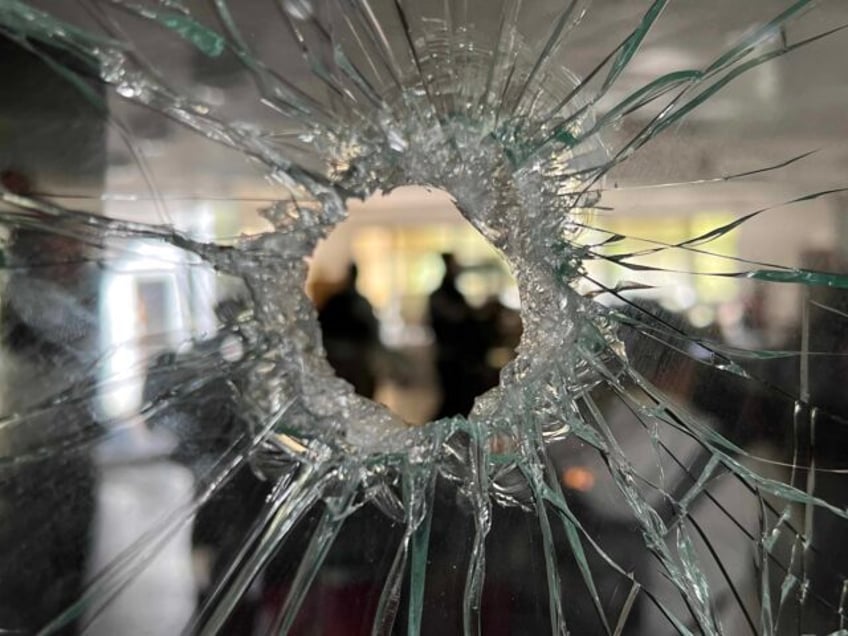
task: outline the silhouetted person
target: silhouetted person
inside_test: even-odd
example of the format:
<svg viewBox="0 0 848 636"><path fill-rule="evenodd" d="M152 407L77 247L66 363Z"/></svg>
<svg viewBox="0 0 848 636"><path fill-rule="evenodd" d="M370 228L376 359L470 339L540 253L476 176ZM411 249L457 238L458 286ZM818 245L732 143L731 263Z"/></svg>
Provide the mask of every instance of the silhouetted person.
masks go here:
<svg viewBox="0 0 848 636"><path fill-rule="evenodd" d="M90 370L98 355L97 303L99 271L85 260L86 248L80 241L47 231L16 228L12 233L7 257L13 272L4 288L0 316L0 344L2 348L0 374L2 417L15 413L26 414L9 425L0 436L3 454L20 460L4 469L0 487L0 631L34 633L69 607L82 593L92 534L95 500L96 471L91 454L91 441L100 435L92 405ZM65 392L70 398L51 407L49 403ZM75 633L74 625L66 625L59 633Z"/></svg>
<svg viewBox="0 0 848 636"><path fill-rule="evenodd" d="M48 219L35 214L27 219L4 216L3 269L0 296L0 418L10 417L0 431L0 450L5 462L0 472L0 633L34 634L78 600L84 587L94 525L97 474L91 449L103 433L94 415L94 369L99 355L99 268L93 261L93 249L80 234L86 229L63 218ZM4 81L0 112L3 129L0 150L0 184L3 190L22 197L38 198L37 192L73 192L87 211L97 210L106 172L106 114L93 103L106 94L96 68L67 51L34 37L19 42L0 34L0 68ZM78 630L73 618L51 633L72 634ZM87 94L80 90L78 82L86 82ZM74 81L68 81L68 71L75 74Z"/></svg>
<svg viewBox="0 0 848 636"><path fill-rule="evenodd" d="M318 318L321 326L324 346L329 362L339 376L353 385L355 392L369 398L374 395L376 387L376 358L380 349L379 336L379 324L374 315L372 306L356 289L358 271L356 265L352 264L349 268L347 277L341 290L329 298L320 311Z"/></svg>
<svg viewBox="0 0 848 636"><path fill-rule="evenodd" d="M210 339L196 342L190 350L160 354L149 370L144 386L144 403L149 407L158 407L145 416L149 427L166 429L176 437L177 443L172 458L192 470L200 484L198 490L202 493L207 487L210 468L223 458L233 454L233 447L246 448L244 437L250 432L241 411L240 392L246 382L242 360L247 354L239 320L246 304L237 298L220 302L215 309L220 325L218 333ZM199 605L207 599L210 589L223 575L241 548L249 529L261 512L271 485L257 477L246 462L198 509L192 529L192 549L204 552L208 559L210 585L199 589ZM249 594L239 604L228 623L231 633L253 633L259 610L257 597ZM206 381L201 388L194 385L199 377Z"/></svg>
<svg viewBox="0 0 848 636"><path fill-rule="evenodd" d="M801 322L795 327L795 333L778 349L798 352L798 356L789 356L778 360L768 378L784 395L771 391L766 415L778 425L782 438L775 439L785 450L784 461L796 463L794 486L802 491L813 485L813 495L844 511L848 505L848 484L844 472L848 450L848 393L845 388L848 375L848 322L843 317L848 311L848 297L844 289L811 285L805 293L808 313L807 337L802 336L806 326ZM811 538L806 564L811 593L830 599L833 590L839 590L848 572L848 548L845 538L848 533L848 521L817 505L812 512L812 528L798 523ZM837 253L811 252L805 255L801 265L808 270L840 273L848 271L848 261ZM832 610L818 605L804 615L804 632L828 633L837 627ZM816 470L810 480L810 469L814 461ZM802 352L806 349L810 355L804 360ZM808 395L804 395L803 386L807 387Z"/></svg>
<svg viewBox="0 0 848 636"><path fill-rule="evenodd" d="M488 347L487 331L479 321L474 311L457 287L456 282L461 269L452 254L442 254L446 272L440 285L429 297L429 318L436 340L436 364L442 397L442 401L435 417L439 418L457 415L466 415L471 411L475 399L485 387L485 358Z"/></svg>

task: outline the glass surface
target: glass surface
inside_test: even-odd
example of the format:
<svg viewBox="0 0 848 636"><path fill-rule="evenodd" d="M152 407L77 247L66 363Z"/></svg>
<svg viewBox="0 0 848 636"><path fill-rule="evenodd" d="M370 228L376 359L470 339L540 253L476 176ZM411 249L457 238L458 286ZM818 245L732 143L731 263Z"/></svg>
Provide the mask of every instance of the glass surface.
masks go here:
<svg viewBox="0 0 848 636"><path fill-rule="evenodd" d="M846 206L848 4L834 0L431 0L134 0L0 0L0 216L3 278L0 308L0 632L29 634L848 634L848 487L846 377L848 260ZM502 303L521 309L521 340L494 388L477 398L469 414L414 421L356 393L327 363L317 312L306 292L309 259L320 242L358 206L385 220L344 242L345 260L359 263L383 343L438 347L446 338L422 307L444 251L465 250L457 210L506 262L518 285ZM378 193L390 193L428 232L396 229L397 208L379 210ZM488 296L489 275L472 268L454 299ZM422 413L435 397L423 393L413 398ZM412 290L416 300L396 303L396 289Z"/></svg>

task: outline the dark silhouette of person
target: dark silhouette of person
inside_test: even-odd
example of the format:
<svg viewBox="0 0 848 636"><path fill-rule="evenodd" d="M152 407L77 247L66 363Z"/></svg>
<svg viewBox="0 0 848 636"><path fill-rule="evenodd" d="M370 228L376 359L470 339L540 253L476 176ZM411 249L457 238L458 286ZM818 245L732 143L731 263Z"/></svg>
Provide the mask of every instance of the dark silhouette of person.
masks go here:
<svg viewBox="0 0 848 636"><path fill-rule="evenodd" d="M793 485L802 491L812 487L812 494L838 509L845 510L848 505L848 490L845 472L848 449L848 393L845 388L848 371L848 322L842 318L848 311L848 298L843 288L823 286L809 286L801 301L807 304L807 324L801 315L793 332L778 349L800 354L782 358L761 373L781 392L770 391L764 417L777 429L772 436L784 450L783 461L795 464ZM806 571L811 592L830 598L831 591L840 589L848 572L847 521L824 507L816 506L812 509L811 526L801 525L809 540ZM810 271L842 273L848 270L848 262L840 253L811 251L803 256L802 266ZM805 632L823 633L835 630L835 620L830 609L818 604L806 612L803 625Z"/></svg>
<svg viewBox="0 0 848 636"><path fill-rule="evenodd" d="M436 341L436 365L442 400L435 419L470 413L475 399L485 388L485 360L488 347L488 332L478 319L477 315L457 287L457 279L462 270L452 253L442 254L445 270L441 284L429 297L429 317Z"/></svg>
<svg viewBox="0 0 848 636"><path fill-rule="evenodd" d="M0 250L3 268L0 301L0 418L7 418L0 439L5 466L0 471L0 633L35 634L75 603L84 588L94 526L98 473L91 450L104 431L94 412L95 367L100 353L99 307L101 274L87 229L69 218L49 218L36 214L29 217L5 216L2 224L9 233ZM0 112L3 129L0 150L0 190L36 201L40 192L73 192L87 211L98 209L106 172L106 115L90 96L105 96L105 87L90 62L35 36L20 40L0 35L0 69L5 80ZM70 618L52 629L51 633L74 634L79 630L78 619ZM85 82L88 92L79 91L79 82Z"/></svg>
<svg viewBox="0 0 848 636"><path fill-rule="evenodd" d="M97 475L89 444L100 435L92 400L81 398L91 392L90 370L98 351L97 305L99 273L85 258L86 247L79 240L42 230L15 228L6 255L13 272L6 284L0 309L0 344L2 348L2 414L25 413L1 435L5 452L20 460L5 470L0 489L0 510L5 510L0 528L0 629L33 634L73 603L82 592L92 536ZM63 392L79 396L47 405ZM66 624L59 633L74 634L77 626Z"/></svg>
<svg viewBox="0 0 848 636"><path fill-rule="evenodd" d="M241 314L246 312L246 304L242 299L234 298L219 302L215 309L219 322L218 332L211 338L197 342L187 351L168 351L159 355L149 369L144 388L144 405L151 410L144 415L150 429L162 428L173 434L177 443L171 458L193 471L202 491L207 487L210 467L239 448L247 448L248 423L241 414L240 393L246 383L244 359L249 353L246 349L247 341L241 330ZM207 599L212 587L223 575L242 547L251 526L260 514L272 485L257 476L246 462L198 508L192 529L192 548L208 554L210 585L199 590L198 602L201 606ZM241 600L228 622L228 633L250 634L254 632L259 613L259 599L253 594ZM202 387L195 386L198 378L205 379Z"/></svg>
<svg viewBox="0 0 848 636"><path fill-rule="evenodd" d="M324 346L328 360L338 376L352 384L357 394L370 398L374 395L377 381L376 364L380 349L379 336L379 323L374 314L371 304L357 290L356 285L358 270L355 264L351 264L342 288L328 299L320 311L318 317L322 332Z"/></svg>

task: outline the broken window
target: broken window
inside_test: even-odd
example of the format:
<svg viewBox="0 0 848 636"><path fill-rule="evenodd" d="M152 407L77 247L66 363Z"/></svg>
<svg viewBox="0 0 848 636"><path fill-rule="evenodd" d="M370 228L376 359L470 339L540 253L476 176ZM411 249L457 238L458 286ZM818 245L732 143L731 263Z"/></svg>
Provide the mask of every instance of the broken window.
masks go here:
<svg viewBox="0 0 848 636"><path fill-rule="evenodd" d="M2 0L0 16L4 97L0 106L0 148L3 287L0 293L0 449L0 628L17 633L382 634L396 633L721 634L844 633L848 598L844 480L846 268L843 177L845 8L840 2L537 0L285 0L274 2L81 0L75 3ZM309 257L358 201L410 186L441 190L516 277L523 329L514 357L467 413L415 424L354 390L329 364L317 314L305 290Z"/></svg>

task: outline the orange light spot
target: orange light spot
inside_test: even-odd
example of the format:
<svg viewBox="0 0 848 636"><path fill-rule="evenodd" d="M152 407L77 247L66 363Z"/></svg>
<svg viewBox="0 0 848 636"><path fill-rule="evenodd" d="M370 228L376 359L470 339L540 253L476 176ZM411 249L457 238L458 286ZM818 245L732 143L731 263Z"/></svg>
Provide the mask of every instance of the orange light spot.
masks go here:
<svg viewBox="0 0 848 636"><path fill-rule="evenodd" d="M595 483L595 478L592 472L584 467L570 467L563 471L562 476L562 482L566 487L583 492L586 492L592 489Z"/></svg>

